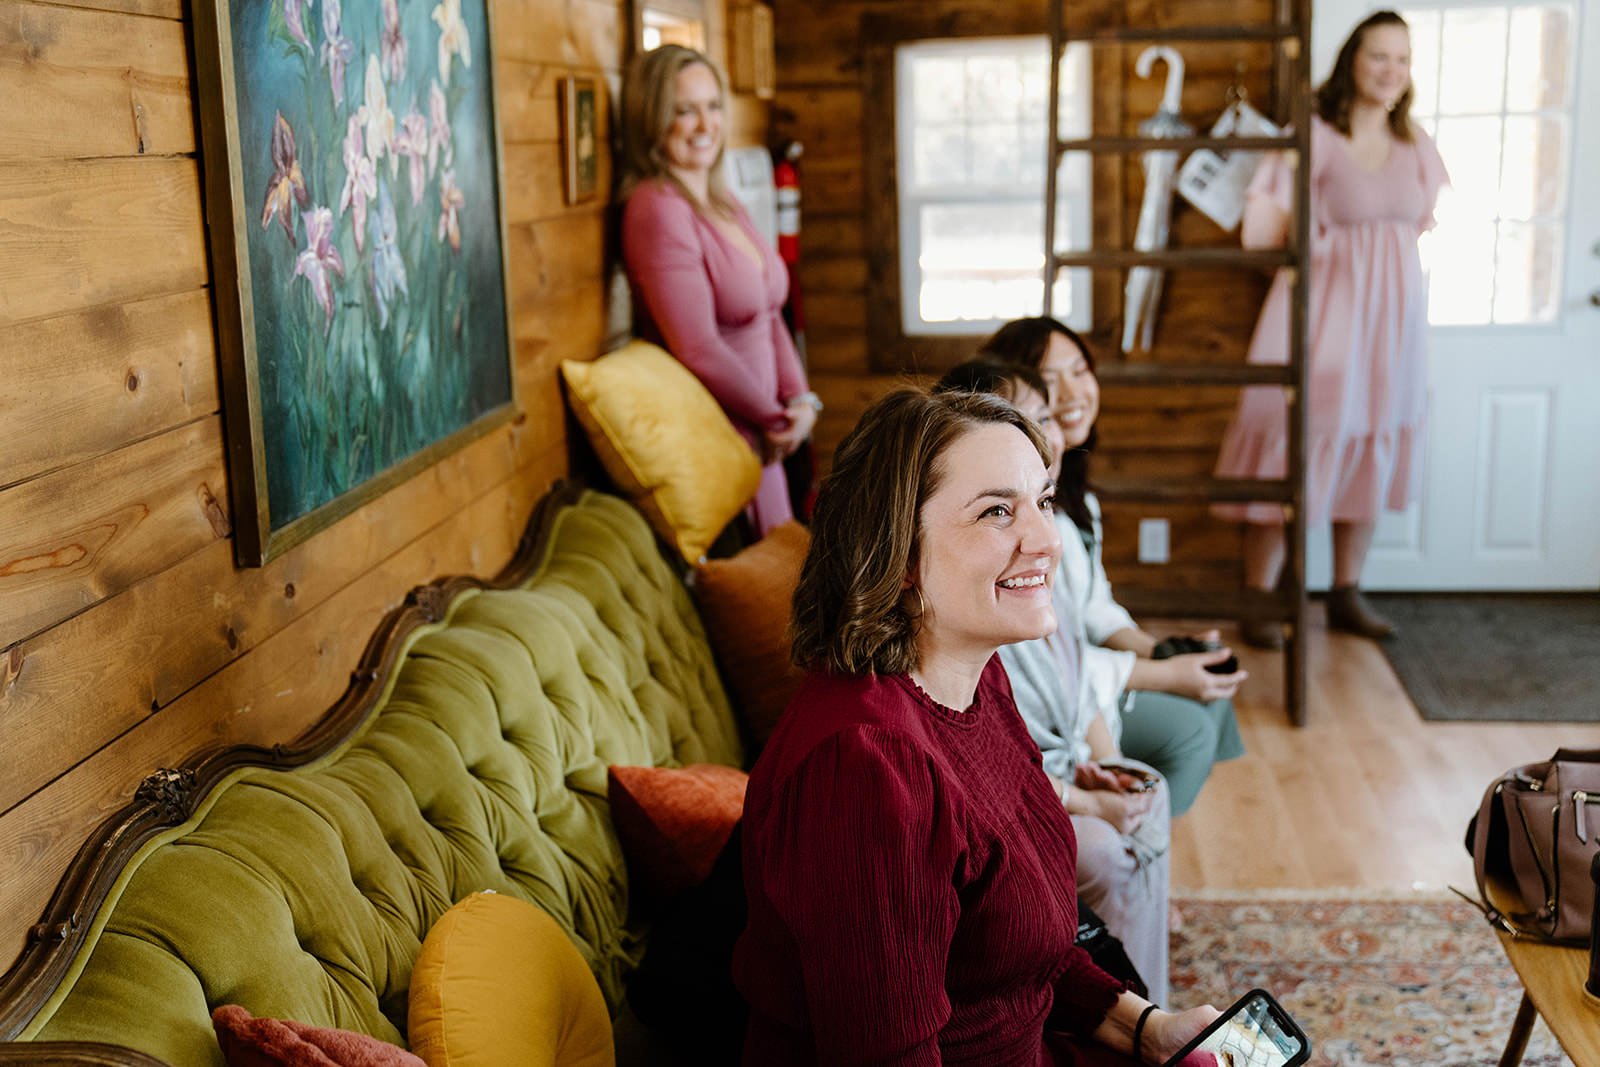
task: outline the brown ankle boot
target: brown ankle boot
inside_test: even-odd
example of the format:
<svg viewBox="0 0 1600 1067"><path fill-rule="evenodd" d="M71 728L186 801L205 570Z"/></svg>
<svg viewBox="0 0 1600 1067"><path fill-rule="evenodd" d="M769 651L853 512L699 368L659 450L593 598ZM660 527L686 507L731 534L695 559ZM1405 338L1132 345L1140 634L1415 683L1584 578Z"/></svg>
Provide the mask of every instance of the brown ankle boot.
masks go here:
<svg viewBox="0 0 1600 1067"><path fill-rule="evenodd" d="M1260 620L1245 620L1240 623L1240 633L1243 640L1252 647L1276 651L1283 648L1285 642L1282 624L1274 621Z"/></svg>
<svg viewBox="0 0 1600 1067"><path fill-rule="evenodd" d="M1330 587L1326 603L1327 622L1330 628L1349 632L1375 640L1391 637L1395 631L1393 624L1375 611L1362 595L1357 586Z"/></svg>

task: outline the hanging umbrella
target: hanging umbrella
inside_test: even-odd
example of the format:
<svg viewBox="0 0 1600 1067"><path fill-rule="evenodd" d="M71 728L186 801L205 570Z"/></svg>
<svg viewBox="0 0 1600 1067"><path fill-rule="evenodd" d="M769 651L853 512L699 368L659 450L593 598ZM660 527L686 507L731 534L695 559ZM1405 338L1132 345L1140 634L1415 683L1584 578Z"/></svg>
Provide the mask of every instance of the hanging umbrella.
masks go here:
<svg viewBox="0 0 1600 1067"><path fill-rule="evenodd" d="M1172 196L1179 152L1164 149L1145 152L1142 158L1145 185L1134 241L1135 250L1150 251L1167 246ZM1138 125L1140 135L1155 138L1189 137L1195 131L1180 115L1180 100L1185 67L1181 55L1169 46L1150 46L1139 55L1135 70L1141 78L1150 78L1155 60L1163 60L1167 66L1167 81L1158 112ZM1136 338L1141 349L1150 349L1164 274L1157 268L1137 265L1130 270L1125 287L1125 307L1122 352L1132 352Z"/></svg>

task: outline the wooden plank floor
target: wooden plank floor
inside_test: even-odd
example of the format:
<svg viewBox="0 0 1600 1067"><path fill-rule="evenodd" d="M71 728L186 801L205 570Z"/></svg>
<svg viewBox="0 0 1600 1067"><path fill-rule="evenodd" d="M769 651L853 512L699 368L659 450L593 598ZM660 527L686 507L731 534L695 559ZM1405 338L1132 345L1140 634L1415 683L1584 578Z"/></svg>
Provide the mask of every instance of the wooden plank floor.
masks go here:
<svg viewBox="0 0 1600 1067"><path fill-rule="evenodd" d="M1174 824L1172 878L1175 894L1185 889L1356 888L1397 891L1472 886L1471 862L1463 847L1464 829L1489 781L1510 766L1548 757L1559 745L1600 747L1600 724L1430 723L1421 720L1379 648L1370 641L1324 630L1320 605L1313 604L1309 651L1310 702L1307 727L1291 727L1282 707L1281 656L1233 644L1251 676L1236 702L1247 753L1241 758L1217 766L1195 806ZM1151 625L1152 632L1190 632L1181 623Z"/></svg>

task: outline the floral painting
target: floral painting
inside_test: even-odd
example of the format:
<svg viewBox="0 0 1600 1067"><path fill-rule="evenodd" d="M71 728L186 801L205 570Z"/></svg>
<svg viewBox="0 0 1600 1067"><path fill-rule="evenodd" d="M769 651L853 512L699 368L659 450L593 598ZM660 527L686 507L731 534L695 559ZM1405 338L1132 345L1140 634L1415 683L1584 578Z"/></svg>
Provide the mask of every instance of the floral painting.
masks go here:
<svg viewBox="0 0 1600 1067"><path fill-rule="evenodd" d="M253 507L258 523L262 559L284 546L280 533L297 525L324 525L469 431L510 410L512 382L487 14L483 0L213 0L218 56L201 67L218 81L223 122L203 123L215 256L238 274L237 360L228 406L231 424L250 410L252 469L233 473L254 483ZM214 159L230 163L227 240L219 244ZM223 270L219 267L219 321L228 313ZM226 157L215 148L222 128L228 139Z"/></svg>

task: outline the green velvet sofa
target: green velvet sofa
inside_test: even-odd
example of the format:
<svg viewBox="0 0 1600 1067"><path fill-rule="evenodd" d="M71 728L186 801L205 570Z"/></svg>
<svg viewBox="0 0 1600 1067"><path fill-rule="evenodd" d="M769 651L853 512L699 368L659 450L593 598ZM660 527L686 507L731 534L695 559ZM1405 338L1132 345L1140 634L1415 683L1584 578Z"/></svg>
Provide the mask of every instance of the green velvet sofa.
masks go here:
<svg viewBox="0 0 1600 1067"><path fill-rule="evenodd" d="M354 1030L404 1045L409 978L423 936L455 901L484 888L528 899L556 917L584 953L615 1015L621 1004L624 978L642 956L644 931L629 919L629 879L607 809L607 766L742 762L739 735L692 600L640 515L618 497L561 489L542 505L515 560L493 584L452 578L418 590L375 634L349 693L295 745L217 752L147 779L136 801L88 841L27 949L0 983L0 1061L222 1064L208 1015L218 1004L240 1003L253 1013ZM109 1043L120 1050L61 1043Z"/></svg>

